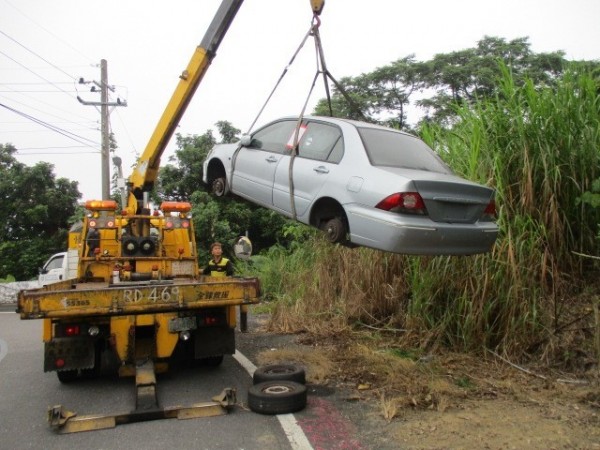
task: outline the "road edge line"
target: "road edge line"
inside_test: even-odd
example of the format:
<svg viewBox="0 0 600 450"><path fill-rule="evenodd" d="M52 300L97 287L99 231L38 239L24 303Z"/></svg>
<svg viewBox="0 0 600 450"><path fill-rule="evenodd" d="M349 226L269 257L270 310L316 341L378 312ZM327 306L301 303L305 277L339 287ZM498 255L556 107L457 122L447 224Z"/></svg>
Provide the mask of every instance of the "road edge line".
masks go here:
<svg viewBox="0 0 600 450"><path fill-rule="evenodd" d="M313 450L313 448L305 434L295 418L294 414L275 415L288 439L293 450ZM233 357L248 373L252 377L257 368L248 358L236 349Z"/></svg>

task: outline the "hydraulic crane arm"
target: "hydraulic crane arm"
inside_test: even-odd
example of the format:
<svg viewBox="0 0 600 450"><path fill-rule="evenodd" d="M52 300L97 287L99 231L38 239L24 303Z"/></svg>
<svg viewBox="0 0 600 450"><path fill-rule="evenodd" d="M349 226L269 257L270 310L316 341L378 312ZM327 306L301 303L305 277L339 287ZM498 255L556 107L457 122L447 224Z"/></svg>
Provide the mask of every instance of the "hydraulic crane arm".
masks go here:
<svg viewBox="0 0 600 450"><path fill-rule="evenodd" d="M187 67L180 76L180 80L150 139L133 172L129 179L127 205L122 205L129 215L134 215L140 213L143 203L143 194L151 190L157 178L160 164L160 159L178 124L215 55L222 40L244 0L223 0L200 44L196 49ZM326 0L310 0L312 10L315 15L320 15Z"/></svg>
<svg viewBox="0 0 600 450"><path fill-rule="evenodd" d="M180 76L180 80L151 137L132 174L129 179L129 190L128 203L126 207L128 214L132 215L139 212L143 193L151 190L157 178L161 157L180 120L214 57L221 42L244 0L223 0L200 44L196 49L186 68Z"/></svg>

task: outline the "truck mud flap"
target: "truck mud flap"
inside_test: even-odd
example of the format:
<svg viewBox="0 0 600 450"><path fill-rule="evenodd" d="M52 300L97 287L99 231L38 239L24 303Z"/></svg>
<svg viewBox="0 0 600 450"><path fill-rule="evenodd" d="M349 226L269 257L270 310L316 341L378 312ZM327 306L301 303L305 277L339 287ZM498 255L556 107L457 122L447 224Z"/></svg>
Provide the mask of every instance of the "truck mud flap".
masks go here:
<svg viewBox="0 0 600 450"><path fill-rule="evenodd" d="M222 327L218 327L200 328L194 331L194 355L195 359L199 359L208 357L225 355L235 353L235 335L234 330L226 326Z"/></svg>
<svg viewBox="0 0 600 450"><path fill-rule="evenodd" d="M85 338L80 338L70 337L68 338L56 338L49 342L45 342L44 357L44 372L59 370L90 369L94 367L95 361L95 351L93 339Z"/></svg>

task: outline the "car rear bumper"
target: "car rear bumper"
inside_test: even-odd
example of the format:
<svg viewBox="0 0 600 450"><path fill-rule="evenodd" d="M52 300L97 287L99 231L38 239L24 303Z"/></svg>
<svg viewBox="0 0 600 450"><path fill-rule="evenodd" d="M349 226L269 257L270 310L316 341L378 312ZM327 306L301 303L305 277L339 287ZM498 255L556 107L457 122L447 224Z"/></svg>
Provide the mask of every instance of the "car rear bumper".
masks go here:
<svg viewBox="0 0 600 450"><path fill-rule="evenodd" d="M498 226L493 222L478 222L474 224L445 223L433 222L428 217L404 215L362 207L346 208L350 229L352 242L359 245L396 253L415 255L469 255L489 252L492 248L498 234Z"/></svg>

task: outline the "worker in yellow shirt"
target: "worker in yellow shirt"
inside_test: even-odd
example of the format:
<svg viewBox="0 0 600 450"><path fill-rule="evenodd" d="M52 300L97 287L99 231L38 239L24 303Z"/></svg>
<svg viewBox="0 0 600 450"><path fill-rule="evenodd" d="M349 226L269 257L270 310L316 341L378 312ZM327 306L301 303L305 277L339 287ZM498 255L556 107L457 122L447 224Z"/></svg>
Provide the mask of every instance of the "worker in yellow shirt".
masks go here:
<svg viewBox="0 0 600 450"><path fill-rule="evenodd" d="M212 258L204 269L203 272L204 275L209 275L215 277L233 276L233 266L230 260L222 256L222 244L218 242L213 242L215 243L211 244L210 250Z"/></svg>

